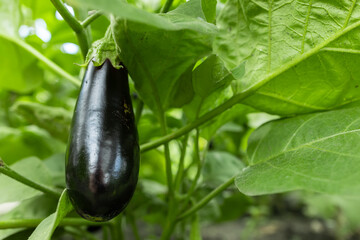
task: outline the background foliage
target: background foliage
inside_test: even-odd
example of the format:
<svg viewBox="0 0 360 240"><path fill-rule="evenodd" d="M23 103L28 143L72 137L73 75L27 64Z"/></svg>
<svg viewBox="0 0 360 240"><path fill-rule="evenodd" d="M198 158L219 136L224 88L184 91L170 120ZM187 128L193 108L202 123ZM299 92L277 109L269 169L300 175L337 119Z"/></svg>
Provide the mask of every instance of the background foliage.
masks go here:
<svg viewBox="0 0 360 240"><path fill-rule="evenodd" d="M324 239L359 239L360 208L357 203L360 195L359 163L360 123L358 102L360 98L360 40L360 5L357 1L281 0L258 1L234 0L147 1L143 0L92 0L50 1L24 0L8 1L0 0L0 62L0 157L5 162L0 164L0 203L16 202L16 207L0 216L0 239L51 239L60 239L71 236L76 239L95 239L102 234L104 239L120 239L123 235L136 239L168 239L171 235L177 239L206 239L208 232L220 225L219 232L224 232L228 223L237 235L232 239L261 239L263 226L274 226L274 218L288 223L288 218L297 224L300 218L319 225L307 225L310 230L320 226ZM140 179L134 198L124 213L112 222L101 224L91 223L79 218L68 202L64 176L64 156L70 123L84 69L80 66L91 43L102 38L109 26L121 59L129 70L131 89L137 120L141 153ZM89 25L84 24L94 13L89 10L100 10ZM103 232L89 233L95 225ZM110 25L109 14L116 18ZM299 235L300 240L312 237Z"/></svg>

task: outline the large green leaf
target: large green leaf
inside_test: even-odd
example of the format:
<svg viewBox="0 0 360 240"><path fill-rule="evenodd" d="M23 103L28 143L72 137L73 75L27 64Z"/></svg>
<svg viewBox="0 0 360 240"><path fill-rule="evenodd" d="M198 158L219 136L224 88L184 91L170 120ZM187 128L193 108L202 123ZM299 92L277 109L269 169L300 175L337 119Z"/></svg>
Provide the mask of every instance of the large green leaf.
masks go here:
<svg viewBox="0 0 360 240"><path fill-rule="evenodd" d="M50 240L53 233L58 225L61 221L73 208L67 194L67 190L64 190L59 200L57 208L55 212L43 220L38 226L29 238L29 240L40 240L38 239L46 240Z"/></svg>
<svg viewBox="0 0 360 240"><path fill-rule="evenodd" d="M218 18L217 23L221 30L214 44L214 51L225 61L227 68L232 69L241 64L245 64L246 74L236 82L240 91L255 87L258 91L244 102L264 111L271 113L286 115L311 112L334 108L359 99L360 95L358 88L360 84L360 60L359 56L360 45L358 40L360 21L360 6L354 1L331 1L307 0L295 1L281 0L277 1L239 0L229 0Z"/></svg>
<svg viewBox="0 0 360 240"><path fill-rule="evenodd" d="M128 69L130 75L134 81L136 89L145 103L156 112L159 107L166 109L174 105L177 107L192 99L183 99L180 101L174 101L179 95L179 86L186 86L191 87L191 85L178 82L184 80L184 75L198 60L211 52L211 47L214 31L209 32L205 29L209 24L204 21L200 21L183 15L176 14L168 17L177 23L175 25L183 25L189 28L177 31L168 31L128 21L119 21L115 28L115 35L117 43L121 50L121 58ZM190 30L196 29L200 31Z"/></svg>
<svg viewBox="0 0 360 240"><path fill-rule="evenodd" d="M122 0L104 0L100 1L94 0L71 0L70 2L75 6L81 6L82 8L86 7L90 9L99 9L105 12L110 13L120 18L139 23L141 23L161 29L172 30L178 30L192 28L203 28L208 30L213 27L209 24L208 26L200 21L193 18L186 18L192 23L183 20L183 14L188 15L190 12L186 10L181 12L180 14L173 14L176 15L174 20L168 17L168 15L160 15L148 12L129 4ZM177 24L172 21L181 20L182 24ZM193 11L193 9L190 10Z"/></svg>
<svg viewBox="0 0 360 240"><path fill-rule="evenodd" d="M23 184L5 175L1 174L0 177L0 192L4 194L0 194L0 203L10 202L15 201L21 201L41 194L43 193ZM29 179L37 183L48 186L52 186L52 179L46 166L38 159L34 157L30 157L22 160L10 166L14 170Z"/></svg>
<svg viewBox="0 0 360 240"><path fill-rule="evenodd" d="M259 128L250 136L248 150L248 161L250 166L244 169L236 179L236 184L240 191L248 195L260 195L302 189L345 196L360 197L360 191L360 108L351 108L321 113L304 115L293 118L278 120L267 123Z"/></svg>

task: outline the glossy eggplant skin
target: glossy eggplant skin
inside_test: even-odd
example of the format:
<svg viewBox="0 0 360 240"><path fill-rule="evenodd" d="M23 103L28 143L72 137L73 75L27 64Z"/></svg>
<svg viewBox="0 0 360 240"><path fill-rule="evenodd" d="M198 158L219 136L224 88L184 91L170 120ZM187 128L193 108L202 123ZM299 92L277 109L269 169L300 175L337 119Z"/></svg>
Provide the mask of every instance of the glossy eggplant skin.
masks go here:
<svg viewBox="0 0 360 240"><path fill-rule="evenodd" d="M139 166L139 150L138 137L129 90L127 68L115 69L107 59L101 66L96 67L90 62L85 74L74 112L66 156L66 180L69 197L75 209L83 218L93 221L107 221L119 214L128 204L135 190L138 178Z"/></svg>

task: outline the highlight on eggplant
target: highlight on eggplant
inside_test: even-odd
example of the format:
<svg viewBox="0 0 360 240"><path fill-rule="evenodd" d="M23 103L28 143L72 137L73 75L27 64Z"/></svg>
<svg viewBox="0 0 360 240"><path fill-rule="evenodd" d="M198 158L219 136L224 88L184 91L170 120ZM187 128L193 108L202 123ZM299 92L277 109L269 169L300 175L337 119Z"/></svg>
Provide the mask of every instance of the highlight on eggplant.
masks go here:
<svg viewBox="0 0 360 240"><path fill-rule="evenodd" d="M114 68L108 59L100 66L96 66L90 61L85 74L74 112L66 156L66 182L70 199L75 209L83 218L93 221L106 221L115 217L127 206L133 195L137 184L139 169L139 152L138 135L135 122L128 82L128 74L124 65L119 69Z"/></svg>

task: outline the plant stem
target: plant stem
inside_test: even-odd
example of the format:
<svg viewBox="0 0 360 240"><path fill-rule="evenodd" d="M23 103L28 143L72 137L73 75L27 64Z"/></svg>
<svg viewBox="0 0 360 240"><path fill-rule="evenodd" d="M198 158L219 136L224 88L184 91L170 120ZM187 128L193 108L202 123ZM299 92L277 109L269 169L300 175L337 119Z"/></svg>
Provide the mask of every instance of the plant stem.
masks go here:
<svg viewBox="0 0 360 240"><path fill-rule="evenodd" d="M179 221L182 220L182 219L187 217L195 212L204 206L218 194L220 193L230 186L234 182L235 178L235 176L231 178L226 182L215 189L201 200L187 211L181 215L175 220Z"/></svg>
<svg viewBox="0 0 360 240"><path fill-rule="evenodd" d="M0 36L16 44L20 47L21 47L27 51L31 54L41 62L45 64L50 69L56 73L69 81L78 87L82 84L81 83L78 79L67 72L43 55L37 50L30 45L20 39L9 36L6 36L1 34Z"/></svg>
<svg viewBox="0 0 360 240"><path fill-rule="evenodd" d="M144 102L140 99L138 99L138 102L137 107L135 113L135 122L137 126L138 124L138 123L142 114L143 109L144 105Z"/></svg>
<svg viewBox="0 0 360 240"><path fill-rule="evenodd" d="M127 213L126 215L130 224L131 227L134 235L134 239L136 240L140 240L141 239L139 234L135 219L132 213Z"/></svg>
<svg viewBox="0 0 360 240"><path fill-rule="evenodd" d="M177 207L176 200L175 198L171 198L170 197L168 206L169 205L168 210L169 208L168 214L166 220L166 222L163 233L162 234L160 239L162 240L166 240L170 239L172 233L174 229L176 222Z"/></svg>
<svg viewBox="0 0 360 240"><path fill-rule="evenodd" d="M197 127L196 132L195 141L194 145L195 151L195 158L197 166L197 170L196 174L189 191L188 194L189 198L190 198L195 189L197 185L198 180L201 174L202 164L200 157L199 141L200 133L199 129Z"/></svg>
<svg viewBox="0 0 360 240"><path fill-rule="evenodd" d="M180 159L178 167L178 170L175 178L174 187L175 191L179 191L180 193L180 184L183 176L184 168L184 162L186 154L187 146L187 144L189 136L190 135L186 134L182 142L182 147L181 152Z"/></svg>
<svg viewBox="0 0 360 240"><path fill-rule="evenodd" d="M57 199L59 199L61 194L57 191L50 188L44 185L34 182L18 173L7 166L1 158L0 160L0 173L2 173L7 176L11 178L28 186L40 191L53 197Z"/></svg>
<svg viewBox="0 0 360 240"><path fill-rule="evenodd" d="M80 22L72 15L61 0L51 0L52 3L63 18L65 20L75 33L77 37L78 41L82 54L84 60L86 56L89 48L89 44L84 28Z"/></svg>
<svg viewBox="0 0 360 240"><path fill-rule="evenodd" d="M85 239L95 240L97 240L97 238L92 234L85 230L81 228L76 228L71 226L67 226L63 229L65 229L65 231L69 233L78 237L80 237L80 239L84 239L86 237Z"/></svg>
<svg viewBox="0 0 360 240"><path fill-rule="evenodd" d="M116 240L124 240L123 225L122 226L123 222L123 214L120 214L119 216L115 218L114 227L115 227L115 231L117 231L117 236Z"/></svg>
<svg viewBox="0 0 360 240"><path fill-rule="evenodd" d="M85 28L88 26L95 20L100 16L103 14L99 9L98 11L96 11L89 16L81 22L82 27Z"/></svg>
<svg viewBox="0 0 360 240"><path fill-rule="evenodd" d="M109 240L109 227L107 226L103 226L102 228L103 236L103 240Z"/></svg>
<svg viewBox="0 0 360 240"><path fill-rule="evenodd" d="M0 221L0 229L21 228L34 228L38 226L44 219L13 219L9 220L6 220ZM96 226L109 225L109 223L107 222L93 222L78 218L65 218L60 222L59 226L84 226L82 225L90 226Z"/></svg>
<svg viewBox="0 0 360 240"><path fill-rule="evenodd" d="M163 13L164 13L168 12L173 2L173 0L167 0L163 7L162 8L160 12Z"/></svg>
<svg viewBox="0 0 360 240"><path fill-rule="evenodd" d="M174 196L173 184L172 177L171 160L170 155L170 151L168 143L164 143L165 163L166 173L168 190L168 194L170 199L172 199ZM162 134L165 135L167 134L167 127L165 114L162 110L160 103L159 105L159 117L161 128ZM161 112L160 110L161 108Z"/></svg>
<svg viewBox="0 0 360 240"><path fill-rule="evenodd" d="M172 133L162 137L152 142L141 145L141 152L144 152L150 150L159 146L163 144L179 137L187 133L203 124L213 118L219 115L226 110L230 108L236 104L241 100L246 98L246 97L250 95L251 92L244 92L244 94L238 95L236 95L225 102L219 106L203 115L191 123L177 130Z"/></svg>

